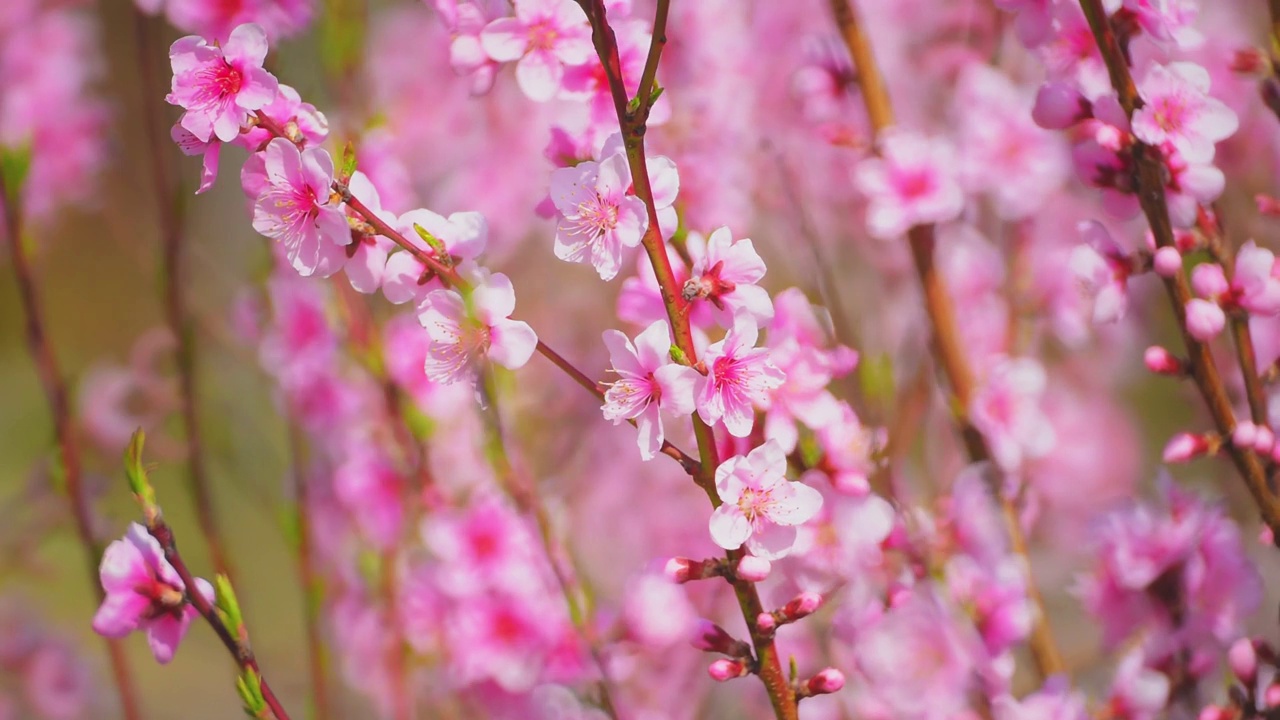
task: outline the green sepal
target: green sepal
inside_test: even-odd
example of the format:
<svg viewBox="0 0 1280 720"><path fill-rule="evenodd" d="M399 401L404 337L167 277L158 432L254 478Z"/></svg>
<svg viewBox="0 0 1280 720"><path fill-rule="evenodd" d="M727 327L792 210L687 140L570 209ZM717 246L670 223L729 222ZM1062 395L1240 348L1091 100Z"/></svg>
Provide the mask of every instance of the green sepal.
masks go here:
<svg viewBox="0 0 1280 720"><path fill-rule="evenodd" d="M414 223L413 227L418 236L432 248L438 260L447 267L452 267L452 259L443 242L418 224Z"/></svg>
<svg viewBox="0 0 1280 720"><path fill-rule="evenodd" d="M126 475L132 492L138 502L142 507L145 515L150 519L150 512L156 508L156 498L154 488L150 483L142 459L145 437L144 431L140 428L134 432L126 449L124 458Z"/></svg>
<svg viewBox="0 0 1280 720"><path fill-rule="evenodd" d="M669 351L669 355L672 361L678 364L686 366L690 366L691 364L687 355L679 347L674 344L672 344Z"/></svg>
<svg viewBox="0 0 1280 720"><path fill-rule="evenodd" d="M339 179L344 185L348 183L356 170L357 166L357 159L354 144L349 140L343 148Z"/></svg>
<svg viewBox="0 0 1280 720"><path fill-rule="evenodd" d="M267 710L266 703L261 690L261 678L252 667L245 669L237 678L236 683L237 691L241 698L244 711L249 717L258 718L264 717Z"/></svg>

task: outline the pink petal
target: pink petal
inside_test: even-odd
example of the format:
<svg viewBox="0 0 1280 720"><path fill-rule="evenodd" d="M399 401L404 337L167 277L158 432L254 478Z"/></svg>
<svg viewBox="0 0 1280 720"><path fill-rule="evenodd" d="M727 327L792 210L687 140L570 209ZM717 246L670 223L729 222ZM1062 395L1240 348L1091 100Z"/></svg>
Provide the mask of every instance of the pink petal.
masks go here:
<svg viewBox="0 0 1280 720"><path fill-rule="evenodd" d="M393 304L401 304L417 298L431 289L432 285L420 285L419 281L424 274L425 268L410 252L400 251L390 255L386 262L382 283L382 291L387 300Z"/></svg>
<svg viewBox="0 0 1280 720"><path fill-rule="evenodd" d="M503 319L494 324L491 329L489 356L493 361L509 369L517 369L526 364L536 349L538 341L536 334L528 324L523 322Z"/></svg>
<svg viewBox="0 0 1280 720"><path fill-rule="evenodd" d="M171 661L190 623L192 617L196 612L193 607L188 606L178 619L168 615L162 615L147 624L147 637L150 648L157 662L162 665L167 664Z"/></svg>
<svg viewBox="0 0 1280 720"><path fill-rule="evenodd" d="M226 43L222 45L223 54L230 61L236 60L261 67L268 52L268 44L266 34L262 27L254 23L246 23L238 26L231 32Z"/></svg>
<svg viewBox="0 0 1280 720"><path fill-rule="evenodd" d="M710 533L714 542L723 549L730 550L738 549L752 534L751 524L738 506L726 502L718 507L711 515L709 523Z"/></svg>
<svg viewBox="0 0 1280 720"><path fill-rule="evenodd" d="M795 545L798 533L796 527L768 524L756 531L746 542L749 550L758 557L771 561L780 559L789 554Z"/></svg>
<svg viewBox="0 0 1280 720"><path fill-rule="evenodd" d="M498 62L507 62L516 60L522 57L529 46L527 32L523 24L514 18L507 17L495 20L488 24L480 33L480 42L485 52L494 60Z"/></svg>
<svg viewBox="0 0 1280 720"><path fill-rule="evenodd" d="M92 625L95 632L106 637L121 638L126 636L137 628L141 619L150 609L150 599L131 590L126 592L108 593L93 618Z"/></svg>
<svg viewBox="0 0 1280 720"><path fill-rule="evenodd" d="M695 391L698 381L703 377L692 368L674 363L670 363L659 368L653 372L654 379L658 383L661 393L660 403L663 409L674 415L690 415L696 410Z"/></svg>
<svg viewBox="0 0 1280 720"><path fill-rule="evenodd" d="M545 102L551 100L559 90L563 76L564 68L560 61L550 52L535 50L521 58L517 64L516 75L519 86L528 98L536 102Z"/></svg>
<svg viewBox="0 0 1280 720"><path fill-rule="evenodd" d="M645 376L649 371L640 363L634 346L624 333L615 329L605 330L602 336L603 340L609 352L611 366L621 374L641 378Z"/></svg>
<svg viewBox="0 0 1280 720"><path fill-rule="evenodd" d="M771 521L780 525L797 525L809 520L819 512L823 503L823 496L815 488L800 482L784 481L785 485L775 490L775 501L766 508L766 515Z"/></svg>
<svg viewBox="0 0 1280 720"><path fill-rule="evenodd" d="M481 284L476 287L471 296L471 303L479 320L487 325L494 325L498 320L506 318L513 312L515 304L514 288L508 276L502 273L494 273Z"/></svg>

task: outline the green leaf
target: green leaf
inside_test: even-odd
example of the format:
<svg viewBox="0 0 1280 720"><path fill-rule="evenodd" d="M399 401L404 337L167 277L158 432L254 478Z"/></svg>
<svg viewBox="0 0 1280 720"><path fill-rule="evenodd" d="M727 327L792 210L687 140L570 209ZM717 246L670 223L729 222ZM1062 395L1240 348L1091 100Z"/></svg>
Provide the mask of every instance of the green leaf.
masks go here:
<svg viewBox="0 0 1280 720"><path fill-rule="evenodd" d="M859 363L858 370L858 378L864 394L868 399L886 406L890 404L895 396L896 392L892 358L886 353L871 355L864 354Z"/></svg>
<svg viewBox="0 0 1280 720"><path fill-rule="evenodd" d="M420 238L430 246L441 263L448 267L452 267L452 258L443 242L418 224L414 223L413 228Z"/></svg>
<svg viewBox="0 0 1280 720"><path fill-rule="evenodd" d="M143 508L145 514L150 509L155 509L156 499L154 488L150 483L142 459L143 450L145 442L145 433L140 427L133 435L126 449L124 458L126 475L132 492L137 500Z"/></svg>
<svg viewBox="0 0 1280 720"><path fill-rule="evenodd" d="M243 619L240 607L229 578L223 574L218 574L215 578L214 588L215 592L215 605L227 626L238 636L243 636Z"/></svg>
<svg viewBox="0 0 1280 720"><path fill-rule="evenodd" d="M673 362L686 366L690 366L691 364L687 355L678 347L674 344L672 344L669 351L670 357Z"/></svg>
<svg viewBox="0 0 1280 720"><path fill-rule="evenodd" d="M340 179L344 184L348 182L356 170L357 166L357 160L354 146L352 142L348 141L344 147L342 155L340 174Z"/></svg>
<svg viewBox="0 0 1280 720"><path fill-rule="evenodd" d="M261 678L253 668L246 668L236 681L237 691L242 701L244 711L249 717L259 718L263 717L268 709L261 688Z"/></svg>
<svg viewBox="0 0 1280 720"><path fill-rule="evenodd" d="M29 173L32 155L30 144L25 144L16 148L0 146L0 175L8 196L5 200L7 204L17 201L21 194L22 187Z"/></svg>

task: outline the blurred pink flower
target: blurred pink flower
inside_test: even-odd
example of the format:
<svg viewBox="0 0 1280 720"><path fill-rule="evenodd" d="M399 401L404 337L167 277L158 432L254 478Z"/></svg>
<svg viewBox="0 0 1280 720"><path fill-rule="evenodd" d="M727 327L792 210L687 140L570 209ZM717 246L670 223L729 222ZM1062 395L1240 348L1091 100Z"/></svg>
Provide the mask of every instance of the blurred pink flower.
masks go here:
<svg viewBox="0 0 1280 720"><path fill-rule="evenodd" d="M427 376L434 381L447 384L463 379L474 382L477 362L487 358L508 369L518 369L527 362L535 350L538 338L528 323L508 319L515 306L514 289L508 277L500 272L479 279L466 300L454 290L435 290L428 294L417 309L417 317L431 339L425 367Z"/></svg>
<svg viewBox="0 0 1280 720"><path fill-rule="evenodd" d="M987 368L982 381L971 400L969 411L973 423L984 435L990 447L993 459L1005 472L1013 472L1019 469L1025 460L1039 458L1053 449L1055 442L1053 427L1040 407L1040 399L1047 385L1046 373L1038 361L1031 358L997 357Z"/></svg>
<svg viewBox="0 0 1280 720"><path fill-rule="evenodd" d="M517 61L516 76L521 90L532 100L542 102L552 99L561 89L565 65L578 65L588 62L593 56L589 25L581 8L572 0L514 0L514 16L493 20L480 32L480 44L489 57L498 62Z"/></svg>
<svg viewBox="0 0 1280 720"><path fill-rule="evenodd" d="M1132 120L1133 133L1140 141L1156 146L1169 142L1189 164L1208 163L1214 156L1216 143L1234 134L1239 127L1236 114L1220 101L1208 95L1209 75L1204 68L1193 63L1178 62L1165 66L1153 64L1138 84L1138 91L1145 104L1134 113Z"/></svg>
<svg viewBox="0 0 1280 720"><path fill-rule="evenodd" d="M952 151L944 142L927 138L909 131L896 130L882 134L880 157L864 158L856 168L855 181L858 188L868 199L866 219L868 232L875 238L886 240L900 236L916 225L942 222L956 218L963 209L964 196L953 174Z"/></svg>
<svg viewBox="0 0 1280 720"><path fill-rule="evenodd" d="M262 27L247 23L236 28L224 44L216 45L198 36L186 36L174 42L170 54L173 71L172 91L166 99L170 103L181 107L186 111L179 124L202 141L207 142L216 137L220 142L230 142L236 138L251 112L263 108L274 100L278 89L277 79L262 67L267 53L267 39Z"/></svg>
<svg viewBox="0 0 1280 720"><path fill-rule="evenodd" d="M751 451L747 456L735 456L722 463L716 470L716 488L722 503L712 514L710 522L711 535L716 544L728 550L735 550L745 543L752 554L768 560L775 560L786 556L795 544L797 535L796 526L812 518L822 508L823 498L817 490L801 482L790 482L785 475L787 464L785 453L777 443L769 442Z"/></svg>
<svg viewBox="0 0 1280 720"><path fill-rule="evenodd" d="M145 630L152 653L160 664L166 664L171 660L191 621L198 613L185 597L185 589L181 579L165 558L159 543L140 524L132 523L123 539L114 541L105 549L100 568L100 576L106 595L93 620L93 629L105 637L121 638L138 629ZM196 590L213 602L213 588L206 580L196 578Z"/></svg>

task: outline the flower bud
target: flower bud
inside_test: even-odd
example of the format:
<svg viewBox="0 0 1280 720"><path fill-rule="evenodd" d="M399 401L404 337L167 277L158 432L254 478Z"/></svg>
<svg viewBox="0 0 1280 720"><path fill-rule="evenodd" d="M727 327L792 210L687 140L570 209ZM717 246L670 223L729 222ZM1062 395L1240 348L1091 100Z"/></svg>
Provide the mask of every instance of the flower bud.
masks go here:
<svg viewBox="0 0 1280 720"><path fill-rule="evenodd" d="M1198 298L1188 301L1185 308L1187 332L1194 338L1202 342L1207 342L1217 336L1223 329L1225 325L1225 314L1221 307L1211 301Z"/></svg>
<svg viewBox="0 0 1280 720"><path fill-rule="evenodd" d="M1275 434L1268 426L1258 426L1256 437L1253 444L1253 448L1259 453L1264 455L1271 453L1275 446Z"/></svg>
<svg viewBox="0 0 1280 720"><path fill-rule="evenodd" d="M708 652L713 652L735 657L749 657L751 650L749 645L732 637L725 630L709 620L701 619L698 623L691 643L695 648Z"/></svg>
<svg viewBox="0 0 1280 720"><path fill-rule="evenodd" d="M771 570L771 562L765 559L750 555L745 555L738 564L736 570L736 574L739 579L749 582L760 582L767 578Z"/></svg>
<svg viewBox="0 0 1280 720"><path fill-rule="evenodd" d="M664 567L664 575L674 583L681 584L692 581L725 575L725 567L722 560L713 558L699 561L681 557L674 557L667 561Z"/></svg>
<svg viewBox="0 0 1280 720"><path fill-rule="evenodd" d="M691 561L687 558L679 557L675 557L668 560L664 567L664 575L673 582L678 584L682 584L690 580L690 571Z"/></svg>
<svg viewBox="0 0 1280 720"><path fill-rule="evenodd" d="M1275 217L1280 216L1280 200L1264 194L1259 194L1255 195L1255 202L1260 213L1267 216Z"/></svg>
<svg viewBox="0 0 1280 720"><path fill-rule="evenodd" d="M1243 74L1255 74L1268 72L1268 60L1261 50L1255 47L1238 48L1233 52L1229 66L1232 72Z"/></svg>
<svg viewBox="0 0 1280 720"><path fill-rule="evenodd" d="M1205 436L1182 432L1174 435L1167 444L1163 453L1163 460L1167 463L1178 463L1187 462L1197 457L1207 454L1211 447L1209 441Z"/></svg>
<svg viewBox="0 0 1280 720"><path fill-rule="evenodd" d="M757 616L756 623L758 631L763 634L768 634L776 630L778 623L772 613L762 612Z"/></svg>
<svg viewBox="0 0 1280 720"><path fill-rule="evenodd" d="M1166 246L1157 249L1153 256L1153 268L1156 273L1162 277L1173 277L1183 268L1183 260L1181 254L1176 248L1170 246Z"/></svg>
<svg viewBox="0 0 1280 720"><path fill-rule="evenodd" d="M1206 298L1213 298L1218 297L1228 292L1230 288L1223 267L1216 263L1201 263L1192 271L1191 280L1191 285L1194 291L1199 295Z"/></svg>
<svg viewBox="0 0 1280 720"><path fill-rule="evenodd" d="M1258 437L1258 426L1252 422L1247 420L1243 420L1238 423L1231 436L1232 442L1236 447L1243 448L1249 448L1253 447Z"/></svg>
<svg viewBox="0 0 1280 720"><path fill-rule="evenodd" d="M1167 375L1180 375L1185 372L1184 363L1165 348L1158 346L1150 346L1144 353L1144 362L1147 368L1153 373Z"/></svg>
<svg viewBox="0 0 1280 720"><path fill-rule="evenodd" d="M1280 706L1280 684L1270 684L1264 693L1263 699L1266 707L1271 708Z"/></svg>
<svg viewBox="0 0 1280 720"><path fill-rule="evenodd" d="M834 693L842 689L845 683L845 677L841 671L834 668L826 668L805 682L802 688L802 694L810 696Z"/></svg>
<svg viewBox="0 0 1280 720"><path fill-rule="evenodd" d="M1065 129L1090 116L1091 112L1088 102L1076 88L1065 82L1050 81L1043 84L1038 90L1032 112L1032 118L1040 127L1051 130Z"/></svg>
<svg viewBox="0 0 1280 720"><path fill-rule="evenodd" d="M1251 639L1247 638L1241 638L1231 645L1228 654L1228 663L1232 671L1243 684L1251 687L1256 680L1258 665L1258 659L1256 649Z"/></svg>
<svg viewBox="0 0 1280 720"><path fill-rule="evenodd" d="M720 659L711 663L708 668L708 672L712 679L718 682L725 682L729 680L744 676L749 672L746 663L736 660Z"/></svg>
<svg viewBox="0 0 1280 720"><path fill-rule="evenodd" d="M1229 711L1214 705L1210 705L1201 710L1196 720L1228 720L1232 717Z"/></svg>
<svg viewBox="0 0 1280 720"><path fill-rule="evenodd" d="M820 594L811 592L803 592L785 605L780 612L785 621L794 621L812 614L821 606L823 598Z"/></svg>

